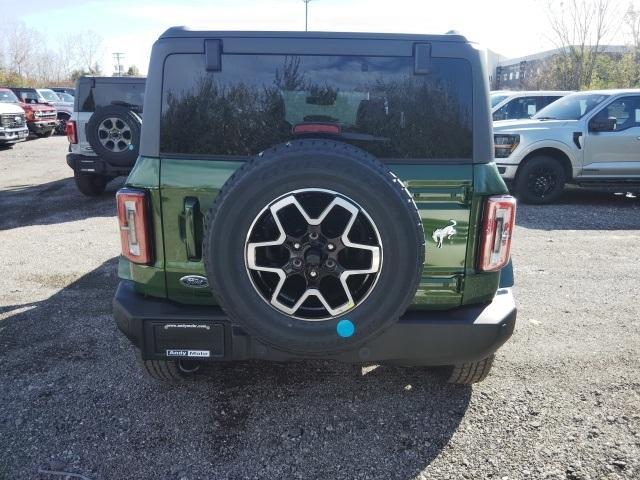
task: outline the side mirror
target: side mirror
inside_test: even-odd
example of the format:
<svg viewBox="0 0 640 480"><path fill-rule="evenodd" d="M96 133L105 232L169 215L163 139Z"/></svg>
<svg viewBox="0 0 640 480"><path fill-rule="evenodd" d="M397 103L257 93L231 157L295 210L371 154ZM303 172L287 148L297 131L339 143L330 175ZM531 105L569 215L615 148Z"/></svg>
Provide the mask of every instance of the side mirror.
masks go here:
<svg viewBox="0 0 640 480"><path fill-rule="evenodd" d="M616 130L617 123L617 119L615 117L601 118L596 117L591 120L589 124L589 130L593 132L611 132Z"/></svg>

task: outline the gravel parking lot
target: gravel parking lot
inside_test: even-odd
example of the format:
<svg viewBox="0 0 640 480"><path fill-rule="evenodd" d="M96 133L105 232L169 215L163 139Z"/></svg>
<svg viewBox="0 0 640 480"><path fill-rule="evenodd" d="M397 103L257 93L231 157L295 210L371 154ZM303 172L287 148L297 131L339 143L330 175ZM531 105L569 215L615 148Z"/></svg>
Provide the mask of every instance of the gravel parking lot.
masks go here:
<svg viewBox="0 0 640 480"><path fill-rule="evenodd" d="M79 194L64 160L67 139L57 137L26 142L0 151L0 480L64 478L38 470L74 472L90 479L315 479L601 479L640 478L640 266L640 200L593 192L569 191L558 205L544 207L520 206L514 250L519 316L514 337L500 350L493 372L485 382L471 388L443 385L428 371L379 366L363 368L327 363L271 364L251 363L220 368L204 381L174 388L145 380L135 364L133 349L116 329L111 317L111 300L117 283L116 260L119 250L113 194L119 183L115 181L102 199L90 199Z"/></svg>

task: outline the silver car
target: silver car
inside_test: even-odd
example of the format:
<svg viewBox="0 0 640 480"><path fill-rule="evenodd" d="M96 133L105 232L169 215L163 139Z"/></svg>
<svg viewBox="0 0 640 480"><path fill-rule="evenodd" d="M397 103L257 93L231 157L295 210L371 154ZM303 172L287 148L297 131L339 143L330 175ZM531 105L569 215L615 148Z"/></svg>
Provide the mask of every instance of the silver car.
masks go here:
<svg viewBox="0 0 640 480"><path fill-rule="evenodd" d="M568 95L541 110L529 120L499 121L494 123L495 158L500 174L506 182L511 184L521 200L530 203L551 203L559 197L567 183L585 186L629 191L640 188L640 89L577 92Z"/></svg>

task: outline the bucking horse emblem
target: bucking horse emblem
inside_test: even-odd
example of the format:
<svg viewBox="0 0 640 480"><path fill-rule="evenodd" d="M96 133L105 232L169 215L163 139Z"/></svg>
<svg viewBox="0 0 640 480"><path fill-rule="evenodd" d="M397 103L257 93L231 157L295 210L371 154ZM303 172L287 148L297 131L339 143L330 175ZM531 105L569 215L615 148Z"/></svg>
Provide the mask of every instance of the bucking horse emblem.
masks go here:
<svg viewBox="0 0 640 480"><path fill-rule="evenodd" d="M437 229L433 232L432 237L436 244L437 248L443 248L443 241L445 238L449 240L457 233L455 227L458 223L454 220L449 220L449 225L445 227Z"/></svg>

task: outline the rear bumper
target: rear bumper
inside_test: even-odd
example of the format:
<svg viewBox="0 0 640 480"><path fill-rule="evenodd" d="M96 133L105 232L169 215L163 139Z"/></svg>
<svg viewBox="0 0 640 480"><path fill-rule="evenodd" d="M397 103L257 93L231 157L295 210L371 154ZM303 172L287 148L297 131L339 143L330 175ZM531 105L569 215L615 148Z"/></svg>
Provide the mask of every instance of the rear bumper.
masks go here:
<svg viewBox="0 0 640 480"><path fill-rule="evenodd" d="M113 314L118 327L140 351L143 359L166 359L184 356L197 356L205 360L234 361L257 359L283 361L305 358L328 359L349 363L390 362L412 365L447 365L475 361L489 356L508 340L514 329L517 313L511 290L507 288L499 290L492 303L475 306L468 306L446 311L412 311L405 313L397 323L369 342L353 350L335 355L302 357L275 349L252 338L240 327L231 323L220 307L182 305L168 300L144 296L136 292L131 281L121 281L113 302ZM201 332L206 332L213 339L203 346Z"/></svg>
<svg viewBox="0 0 640 480"><path fill-rule="evenodd" d="M85 173L93 173L110 177L125 176L129 175L131 168L121 167L112 165L100 157L96 156L89 156L73 153L68 153L66 157L67 164L74 170Z"/></svg>

